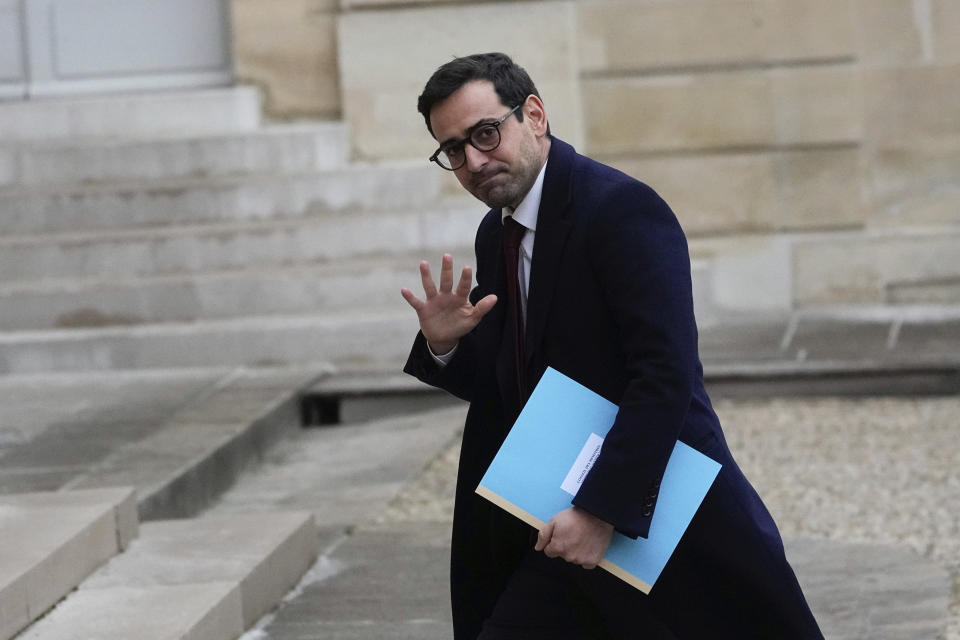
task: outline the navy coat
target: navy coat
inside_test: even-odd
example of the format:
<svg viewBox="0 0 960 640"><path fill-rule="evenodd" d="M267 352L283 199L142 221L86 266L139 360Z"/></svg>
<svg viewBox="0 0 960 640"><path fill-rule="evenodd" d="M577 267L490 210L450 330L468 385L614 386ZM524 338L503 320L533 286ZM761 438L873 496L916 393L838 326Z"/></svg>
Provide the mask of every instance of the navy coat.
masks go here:
<svg viewBox="0 0 960 640"><path fill-rule="evenodd" d="M620 406L600 455L572 503L611 523L624 535L646 537L656 505L658 483L674 444L679 439L722 463L723 470L681 544L649 598L653 613L680 637L697 637L688 620L699 605L713 637L718 637L716 619L730 617L731 637L750 637L735 605L712 593L732 586L751 611L766 601L773 617L789 619L776 629L778 638L820 637L782 549L775 524L729 454L716 415L705 390L697 345L688 249L682 229L668 205L648 186L618 171L576 153L572 147L554 137L550 150L534 242L524 341L527 379L522 383L527 394L549 365ZM521 557L531 547L530 528L473 493L522 406L508 353L502 350L505 303L500 302L461 343L447 367L436 366L420 333L416 339L404 371L470 402L460 461L452 542L451 577L455 638L473 640ZM476 285L470 297L475 302L492 292L505 302L505 280L500 250L501 212L498 208L485 214L476 234ZM690 558L722 554L716 565L731 565L718 574ZM690 601L691 579L707 586L701 603ZM633 589L618 581L599 578L596 589ZM625 597L648 598L637 592Z"/></svg>

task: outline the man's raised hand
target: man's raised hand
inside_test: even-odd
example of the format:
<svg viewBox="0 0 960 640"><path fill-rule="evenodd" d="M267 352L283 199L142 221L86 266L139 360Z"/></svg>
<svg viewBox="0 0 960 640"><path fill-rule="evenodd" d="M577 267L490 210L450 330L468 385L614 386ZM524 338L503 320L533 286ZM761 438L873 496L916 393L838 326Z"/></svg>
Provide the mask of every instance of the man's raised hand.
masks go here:
<svg viewBox="0 0 960 640"><path fill-rule="evenodd" d="M425 261L420 262L420 273L426 300L418 299L409 288L401 288L401 294L418 315L421 331L435 354L443 355L455 347L459 339L471 331L496 303L497 297L491 294L478 301L474 306L469 299L472 282L472 269L468 266L463 268L457 287L453 289L453 257L449 254L444 254L441 263L440 284L438 289L432 278L429 263Z"/></svg>

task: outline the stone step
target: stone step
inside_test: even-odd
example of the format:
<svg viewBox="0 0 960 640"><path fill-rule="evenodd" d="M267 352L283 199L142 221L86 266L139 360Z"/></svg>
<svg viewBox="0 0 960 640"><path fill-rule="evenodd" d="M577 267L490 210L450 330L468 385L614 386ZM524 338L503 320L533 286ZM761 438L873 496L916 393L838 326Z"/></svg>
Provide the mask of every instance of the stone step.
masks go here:
<svg viewBox="0 0 960 640"><path fill-rule="evenodd" d="M74 232L79 229L89 232L117 229L208 223L218 221L248 221L300 216L321 211L331 211L355 214L360 211L378 211L409 207L427 207L441 198L444 176L427 162L355 165L338 169L296 174L266 174L205 178L193 178L45 188L11 187L0 189L0 211L5 212L0 222L0 235Z"/></svg>
<svg viewBox="0 0 960 640"><path fill-rule="evenodd" d="M95 402L101 406L120 407L129 415L131 405L142 405L135 394L146 385L155 385L154 398L167 394L172 386L198 379L199 383L189 387L189 398L173 393L174 407L160 420L142 420L136 433L121 440L113 431L77 423L58 440L87 443L87 452L80 447L69 455L52 451L58 443L52 438L31 443L19 449L6 449L12 457L24 449L48 475L68 478L64 488L91 488L127 485L136 487L141 522L195 517L212 507L231 486L266 457L273 446L302 429L301 391L332 368L322 365L287 368L235 368L72 373L85 379L73 393L85 390L99 395ZM51 380L70 378L71 373L25 377L50 385ZM128 381L121 387L132 392L118 398L117 380ZM65 392L65 405L72 396ZM155 403L146 409L156 411ZM19 405L18 399L8 404Z"/></svg>
<svg viewBox="0 0 960 640"><path fill-rule="evenodd" d="M415 315L397 293L396 303L389 309L341 312L305 315L255 317L188 323L174 323L67 330L0 332L0 374L68 371L233 366L280 366L328 362L340 368L396 369L402 366L418 327Z"/></svg>
<svg viewBox="0 0 960 640"><path fill-rule="evenodd" d="M318 538L312 514L301 512L272 512L144 523L140 536L123 555L117 557L83 584L45 617L22 634L22 640L75 640L80 637L102 640L234 640L280 601L318 558Z"/></svg>
<svg viewBox="0 0 960 640"><path fill-rule="evenodd" d="M378 211L329 211L307 216L275 219L231 221L165 227L0 237L0 282L33 281L44 279L103 278L150 276L244 268L259 265L267 267L343 259L352 256L437 249L451 251L465 244L472 244L476 226L484 211L482 204L471 199L448 199L428 206L400 207ZM473 246L467 252L454 254L455 258L473 261Z"/></svg>
<svg viewBox="0 0 960 640"><path fill-rule="evenodd" d="M124 136L147 137L173 133L177 134L252 131L261 125L261 94L254 86L208 89L46 99L35 99L27 101L0 102L0 140L8 141L103 136Z"/></svg>
<svg viewBox="0 0 960 640"><path fill-rule="evenodd" d="M34 493L0 496L0 596L0 640L12 638L29 624L40 617L102 564L127 547L138 532L137 508L134 490L127 488L115 488L49 493Z"/></svg>
<svg viewBox="0 0 960 640"><path fill-rule="evenodd" d="M338 122L313 124L272 126L261 129L234 133L166 136L148 139L118 138L92 138L0 143L0 186L14 185L33 186L56 184L91 184L123 181L255 173L304 172L331 168L345 164L349 155L349 142L346 127Z"/></svg>
<svg viewBox="0 0 960 640"><path fill-rule="evenodd" d="M258 265L250 268L195 275L105 280L100 279L45 282L37 284L0 286L0 328L7 331L16 330L89 327L223 319L254 315L288 314L373 309L400 302L400 287L420 289L419 260L430 257L436 266L439 257L419 254L400 254L309 265L264 268ZM455 255L466 255L472 251L469 247L459 247Z"/></svg>

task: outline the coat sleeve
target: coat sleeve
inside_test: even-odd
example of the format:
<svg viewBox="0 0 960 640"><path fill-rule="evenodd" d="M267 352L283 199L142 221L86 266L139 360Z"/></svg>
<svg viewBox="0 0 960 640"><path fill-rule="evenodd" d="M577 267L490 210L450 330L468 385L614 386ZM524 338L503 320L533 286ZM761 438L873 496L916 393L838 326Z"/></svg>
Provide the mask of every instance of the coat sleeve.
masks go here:
<svg viewBox="0 0 960 640"><path fill-rule="evenodd" d="M626 368L627 382L615 421L606 438L601 453L572 503L613 524L618 531L631 537L647 537L656 503L660 480L684 422L698 373L697 336L693 307L689 256L685 237L669 206L647 186L637 182L616 187L590 222L587 241L590 262L618 334L617 338Z"/></svg>
<svg viewBox="0 0 960 640"><path fill-rule="evenodd" d="M450 362L445 366L441 366L433 359L422 332L418 332L403 371L432 386L442 389L463 400L472 401L475 373L475 352L473 335L469 334L458 342L457 350Z"/></svg>

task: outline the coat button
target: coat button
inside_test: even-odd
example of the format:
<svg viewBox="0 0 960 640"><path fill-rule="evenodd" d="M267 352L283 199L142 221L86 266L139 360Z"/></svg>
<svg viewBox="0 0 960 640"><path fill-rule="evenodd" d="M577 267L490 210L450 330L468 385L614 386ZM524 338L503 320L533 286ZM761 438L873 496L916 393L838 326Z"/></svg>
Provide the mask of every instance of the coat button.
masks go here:
<svg viewBox="0 0 960 640"><path fill-rule="evenodd" d="M650 517L652 513L652 511L648 509L644 511L643 510L642 515L644 517Z"/></svg>

